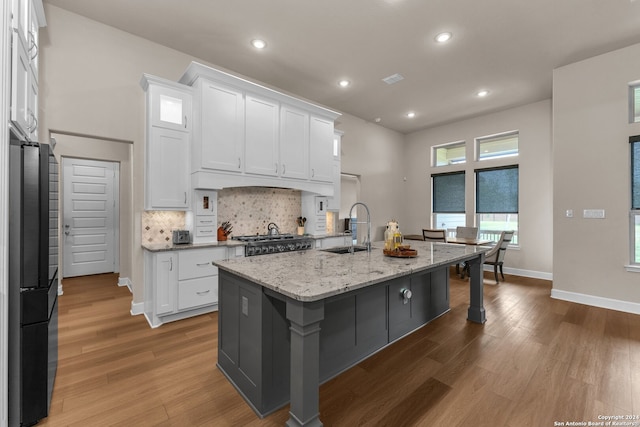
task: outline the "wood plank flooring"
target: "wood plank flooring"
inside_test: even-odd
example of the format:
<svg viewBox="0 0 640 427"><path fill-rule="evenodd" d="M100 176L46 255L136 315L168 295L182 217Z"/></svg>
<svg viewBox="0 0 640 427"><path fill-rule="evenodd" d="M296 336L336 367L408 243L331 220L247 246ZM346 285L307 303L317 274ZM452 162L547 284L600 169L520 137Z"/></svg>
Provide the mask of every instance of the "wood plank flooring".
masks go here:
<svg viewBox="0 0 640 427"><path fill-rule="evenodd" d="M468 283L451 276L451 312L323 385L320 391L321 419L326 426L551 426L570 421L597 422L599 415L640 415L640 316L550 299L551 282L507 275L507 282L492 287L493 273L486 275L484 296L488 322L482 326L467 321ZM260 420L217 369L217 312L151 329L143 316L130 316L131 295L126 287L117 287L117 276L110 274L63 280L64 294L59 300L59 365L50 415L40 426L282 426L288 418L288 407Z"/></svg>

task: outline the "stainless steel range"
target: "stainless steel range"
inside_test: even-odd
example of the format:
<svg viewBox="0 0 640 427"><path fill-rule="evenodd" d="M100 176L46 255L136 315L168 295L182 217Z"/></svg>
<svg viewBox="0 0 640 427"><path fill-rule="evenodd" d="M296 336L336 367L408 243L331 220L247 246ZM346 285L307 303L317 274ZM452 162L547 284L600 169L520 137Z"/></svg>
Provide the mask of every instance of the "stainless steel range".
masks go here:
<svg viewBox="0 0 640 427"><path fill-rule="evenodd" d="M262 235L240 236L234 236L233 239L248 243L245 245L245 256L251 256L284 252L305 250L313 248L313 239L306 237L289 234L279 234L277 235Z"/></svg>

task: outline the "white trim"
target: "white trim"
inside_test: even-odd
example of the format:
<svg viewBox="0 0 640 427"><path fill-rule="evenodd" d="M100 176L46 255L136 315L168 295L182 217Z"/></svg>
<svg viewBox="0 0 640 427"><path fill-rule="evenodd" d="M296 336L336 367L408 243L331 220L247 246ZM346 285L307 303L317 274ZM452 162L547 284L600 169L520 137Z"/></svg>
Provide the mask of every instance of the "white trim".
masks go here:
<svg viewBox="0 0 640 427"><path fill-rule="evenodd" d="M560 290L552 289L551 294L552 298L591 306L614 310L635 314L640 314L640 303L636 303L627 301L619 300L596 296Z"/></svg>
<svg viewBox="0 0 640 427"><path fill-rule="evenodd" d="M625 265L625 269L627 272L631 272L640 273L640 265Z"/></svg>
<svg viewBox="0 0 640 427"><path fill-rule="evenodd" d="M133 300L131 303L131 307L130 314L133 316L144 314L144 303L135 303Z"/></svg>
<svg viewBox="0 0 640 427"><path fill-rule="evenodd" d="M129 289L130 293L134 293L132 291L132 283L130 279L125 277L119 277L118 282L118 286L122 287L125 286Z"/></svg>
<svg viewBox="0 0 640 427"><path fill-rule="evenodd" d="M519 269L504 267L503 270L505 274L517 275L518 276L533 278L547 280L553 280L553 274L548 272L535 271L529 270ZM493 266L489 265L484 265L484 270L493 273ZM500 274L499 270L497 274Z"/></svg>
<svg viewBox="0 0 640 427"><path fill-rule="evenodd" d="M8 122L9 124L10 90L10 34L11 30L9 1L3 1L0 6L0 121L1 125L0 144L0 212L2 212L0 224L0 365L0 426L8 426L8 300L8 220L8 191L9 169L8 156L10 140Z"/></svg>

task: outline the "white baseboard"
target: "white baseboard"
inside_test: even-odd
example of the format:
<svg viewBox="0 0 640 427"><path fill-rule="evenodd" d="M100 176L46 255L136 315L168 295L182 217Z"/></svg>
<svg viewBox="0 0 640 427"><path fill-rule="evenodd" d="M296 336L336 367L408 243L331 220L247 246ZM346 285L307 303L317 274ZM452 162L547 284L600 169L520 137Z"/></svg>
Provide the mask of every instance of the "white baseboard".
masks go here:
<svg viewBox="0 0 640 427"><path fill-rule="evenodd" d="M126 286L132 294L132 283L130 279L125 277L119 277L118 282L118 286Z"/></svg>
<svg viewBox="0 0 640 427"><path fill-rule="evenodd" d="M132 300L131 304L131 308L130 312L132 316L141 315L139 314L144 314L144 302L138 303L134 303Z"/></svg>
<svg viewBox="0 0 640 427"><path fill-rule="evenodd" d="M551 294L552 298L581 304L603 308L630 313L635 314L640 314L640 303L631 302L607 298L584 294L560 290L552 289Z"/></svg>
<svg viewBox="0 0 640 427"><path fill-rule="evenodd" d="M503 267L504 273L518 276L548 280L553 280L553 276L552 273L536 271ZM489 271L493 273L493 265L484 265L484 270ZM500 272L498 269L498 275Z"/></svg>

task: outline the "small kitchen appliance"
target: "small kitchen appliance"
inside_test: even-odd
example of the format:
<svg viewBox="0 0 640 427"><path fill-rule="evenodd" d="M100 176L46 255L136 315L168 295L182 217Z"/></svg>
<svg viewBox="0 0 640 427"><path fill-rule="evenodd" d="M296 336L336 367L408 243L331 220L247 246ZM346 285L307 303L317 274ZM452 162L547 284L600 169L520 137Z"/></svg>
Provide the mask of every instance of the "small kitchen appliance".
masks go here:
<svg viewBox="0 0 640 427"><path fill-rule="evenodd" d="M173 230L173 244L176 245L182 244L186 244L190 243L190 234L189 230Z"/></svg>

